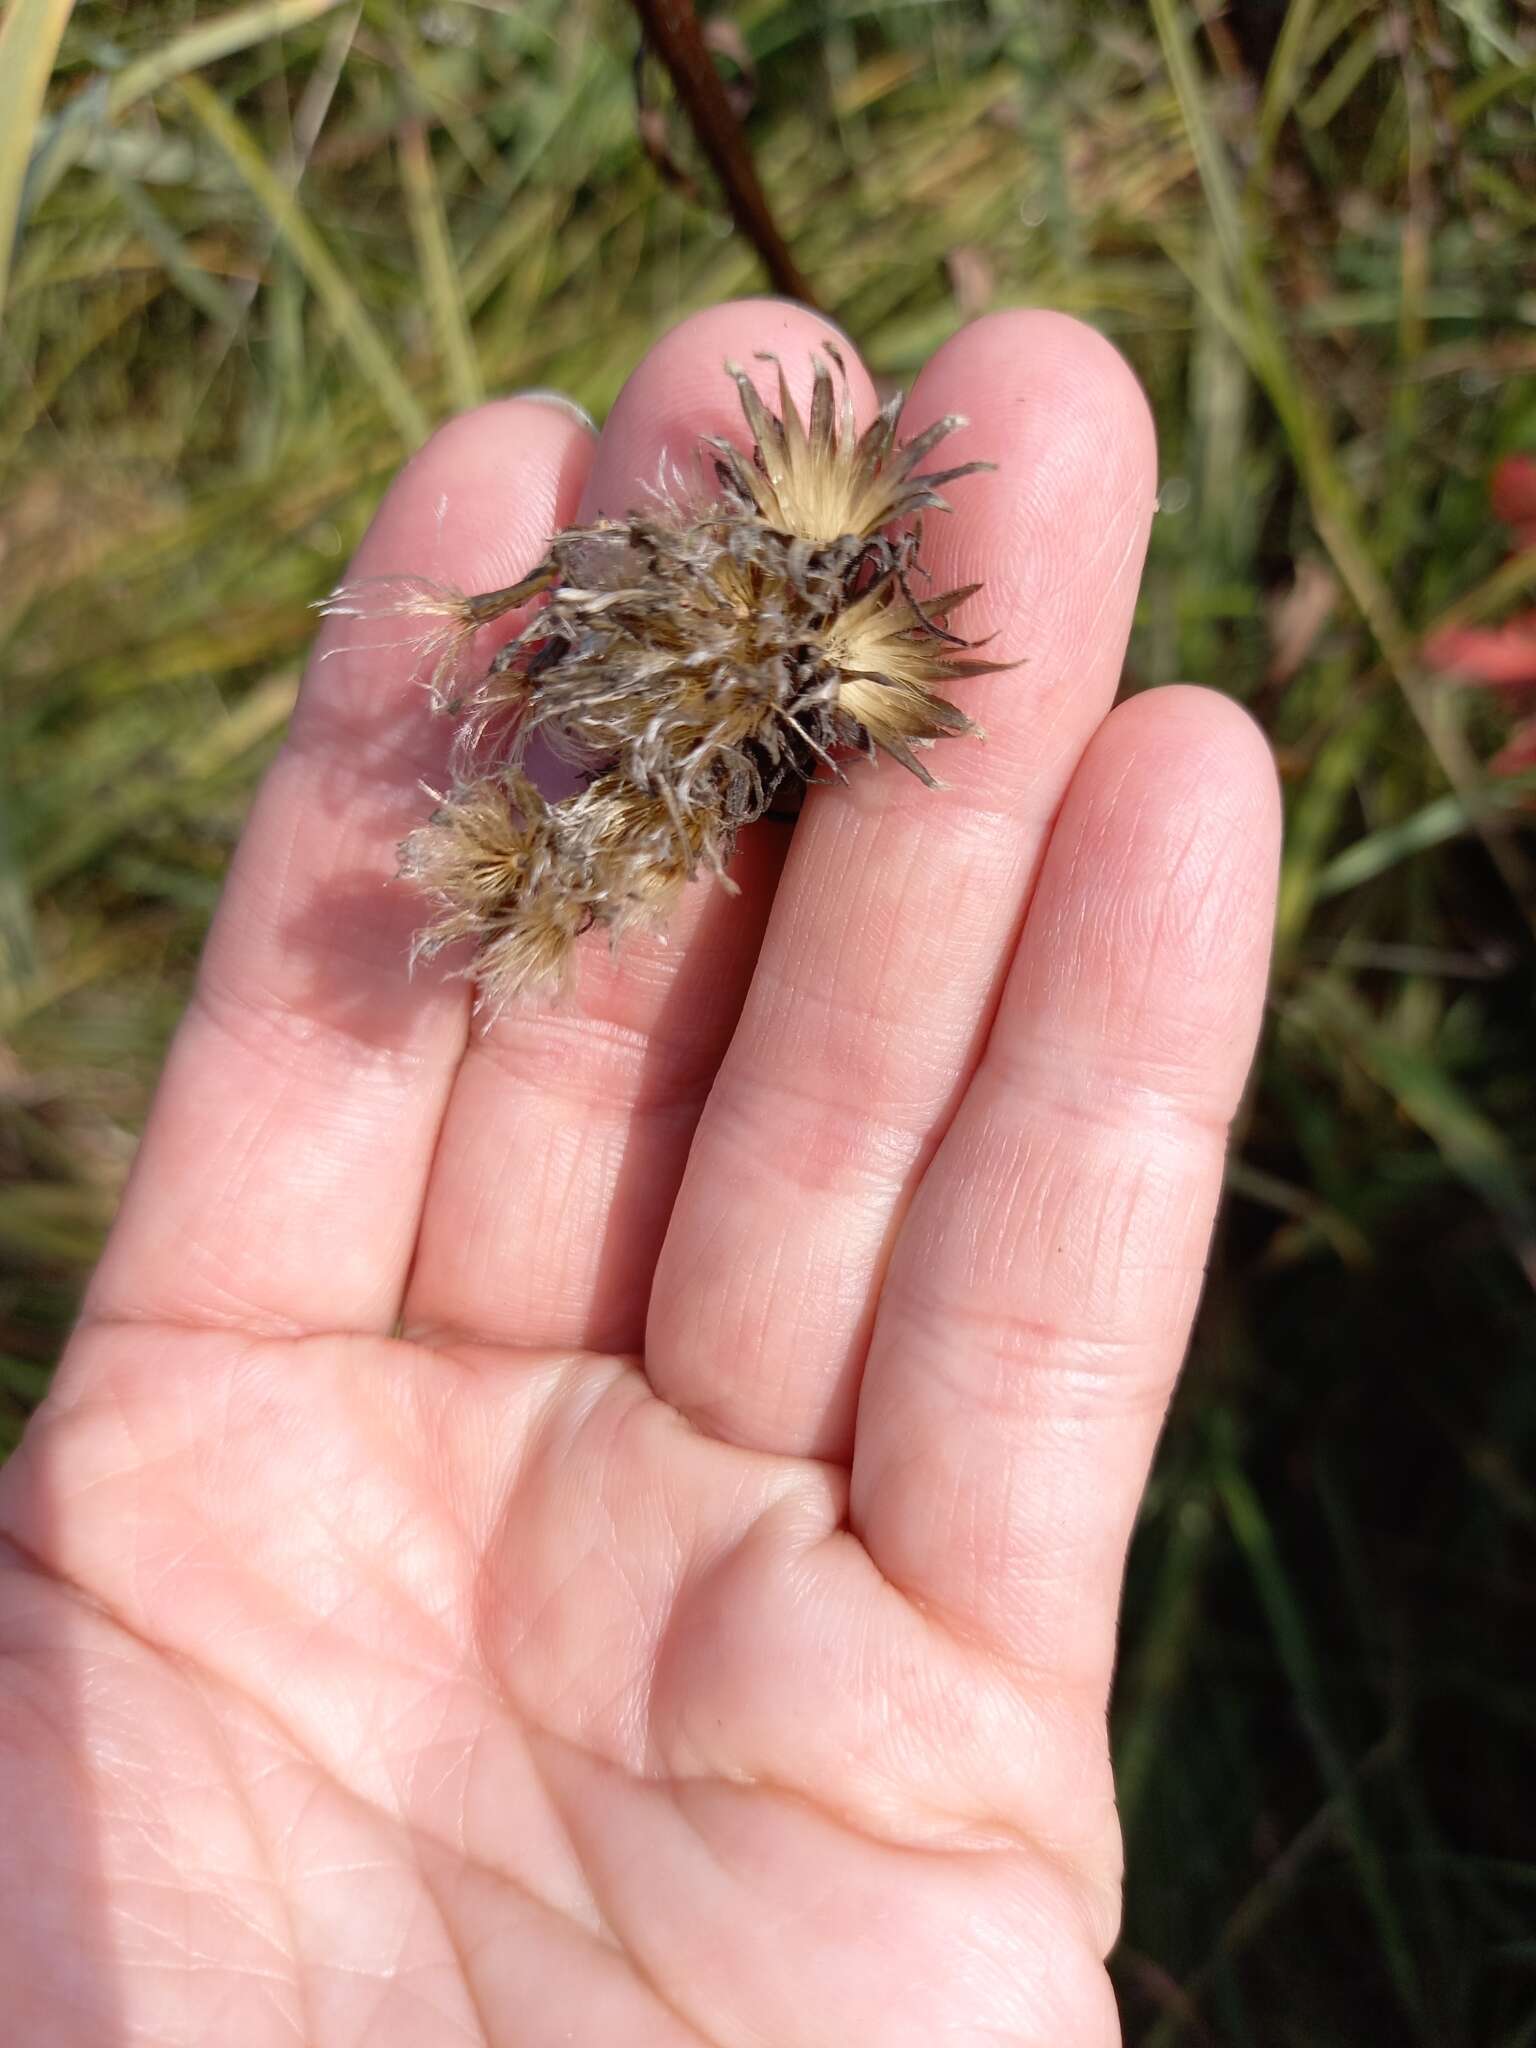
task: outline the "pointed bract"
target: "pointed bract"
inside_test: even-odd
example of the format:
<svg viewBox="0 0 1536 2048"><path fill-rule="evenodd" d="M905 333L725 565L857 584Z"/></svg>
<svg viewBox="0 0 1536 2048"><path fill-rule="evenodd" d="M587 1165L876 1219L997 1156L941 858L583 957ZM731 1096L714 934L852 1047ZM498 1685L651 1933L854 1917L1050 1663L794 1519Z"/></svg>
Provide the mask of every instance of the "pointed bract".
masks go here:
<svg viewBox="0 0 1536 2048"><path fill-rule="evenodd" d="M772 528L812 542L830 543L849 535L865 539L927 507L943 507L936 486L993 465L974 461L931 475L917 474L917 466L938 443L966 423L957 414L944 417L904 446L895 440L904 403L900 396L889 401L862 435L855 434L851 393L840 357L830 352L842 382L841 405L835 408L832 372L822 354L814 358L809 433L791 394L782 365L770 354L759 358L775 365L779 390L779 417L769 412L746 370L728 363L755 446L751 458L720 437L709 439L723 481L744 510L751 509Z"/></svg>

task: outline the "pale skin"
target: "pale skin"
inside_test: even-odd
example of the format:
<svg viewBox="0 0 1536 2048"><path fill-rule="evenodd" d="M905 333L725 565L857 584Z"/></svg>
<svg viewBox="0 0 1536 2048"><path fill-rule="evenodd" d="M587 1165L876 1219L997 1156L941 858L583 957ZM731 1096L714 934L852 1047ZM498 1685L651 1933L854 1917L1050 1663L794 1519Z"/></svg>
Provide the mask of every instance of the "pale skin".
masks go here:
<svg viewBox="0 0 1536 2048"><path fill-rule="evenodd" d="M1170 687L1112 709L1154 501L1156 459L1144 398L1110 346L1058 315L1010 312L962 332L917 379L906 427L968 415L945 460L993 459L928 526L934 588L985 581L963 623L1019 668L956 689L989 737L944 744L934 793L886 762L814 792L797 827L762 826L737 856L740 896L694 888L666 942L586 943L573 1000L476 1024L462 980L403 967L420 906L390 876L444 747L400 625L331 621L247 830L122 1209L53 1395L0 1482L0 1945L9 2037L32 2048L548 2048L573 2041L623 2048L1107 2048L1120 2037L1103 1961L1117 1929L1120 1857L1104 1725L1124 1550L1200 1289L1225 1152L1262 1008L1278 831L1273 769L1257 730L1222 696ZM557 404L511 398L445 428L402 473L361 548L354 575L416 572L476 590L513 582L578 511L623 511L662 458L741 425L722 359L776 349L803 400L819 321L767 301L717 308L676 328L636 370L600 439ZM861 419L876 398L851 364Z"/></svg>

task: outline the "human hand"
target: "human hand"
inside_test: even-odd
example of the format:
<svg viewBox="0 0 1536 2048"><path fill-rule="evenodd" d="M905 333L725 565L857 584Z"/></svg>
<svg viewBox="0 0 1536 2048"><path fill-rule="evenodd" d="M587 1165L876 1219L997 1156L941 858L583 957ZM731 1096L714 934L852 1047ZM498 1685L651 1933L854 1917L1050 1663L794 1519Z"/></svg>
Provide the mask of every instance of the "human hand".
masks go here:
<svg viewBox="0 0 1536 2048"><path fill-rule="evenodd" d="M669 936L584 952L574 1003L471 1026L464 983L403 969L420 903L388 877L442 754L402 625L328 626L284 751L260 792L118 1222L54 1393L0 1482L0 1917L12 2038L30 2048L447 2048L1021 2045L1098 2048L1119 2038L1102 1958L1116 1930L1119 1854L1103 1718L1124 1549L1200 1286L1230 1120L1252 1052L1269 942L1278 807L1264 743L1228 700L1184 688L1141 695L1111 714L1155 491L1151 424L1122 361L1092 332L1050 313L1004 313L961 333L918 379L905 431L955 409L972 421L944 454L996 460L928 531L935 588L984 581L965 624L1026 665L962 689L990 738L945 747L938 792L885 764L813 793L797 826L750 832L733 869L743 894L692 888ZM691 318L636 371L599 442L564 408L514 398L447 426L405 469L363 545L354 574L416 572L476 590L512 582L579 508L615 510L703 432L740 433L723 359L776 349L803 400L821 323L789 305L756 302Z"/></svg>

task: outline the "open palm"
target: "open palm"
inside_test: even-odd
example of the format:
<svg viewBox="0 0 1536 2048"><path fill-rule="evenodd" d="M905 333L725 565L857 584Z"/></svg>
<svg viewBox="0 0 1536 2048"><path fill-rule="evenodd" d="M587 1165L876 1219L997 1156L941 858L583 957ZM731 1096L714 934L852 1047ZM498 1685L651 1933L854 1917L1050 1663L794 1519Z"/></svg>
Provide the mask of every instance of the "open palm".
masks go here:
<svg viewBox="0 0 1536 2048"><path fill-rule="evenodd" d="M0 1930L12 2037L29 2048L447 2048L447 2044L889 2048L978 2043L1098 2048L1119 2038L1101 1960L1115 1932L1119 1856L1103 1723L1123 1550L1200 1284L1229 1122L1250 1056L1267 950L1276 807L1264 745L1228 702L1190 689L1145 694L1110 714L1154 498L1152 435L1137 386L1104 342L1055 315L1007 314L969 328L918 379L906 425L966 413L952 459L993 458L927 540L937 588L984 580L967 623L1022 666L966 690L989 739L946 746L937 793L886 764L814 792L797 827L758 827L734 866L741 896L698 887L669 937L585 954L573 1003L473 1026L462 982L403 971L418 903L389 877L442 751L403 631L334 622L253 816L123 1209L64 1370L0 1489ZM513 581L579 508L617 510L704 432L740 432L722 359L776 349L803 396L821 324L785 304L724 307L678 327L634 374L599 442L563 407L511 399L448 426L404 471L364 544L355 574L416 572L477 589Z"/></svg>

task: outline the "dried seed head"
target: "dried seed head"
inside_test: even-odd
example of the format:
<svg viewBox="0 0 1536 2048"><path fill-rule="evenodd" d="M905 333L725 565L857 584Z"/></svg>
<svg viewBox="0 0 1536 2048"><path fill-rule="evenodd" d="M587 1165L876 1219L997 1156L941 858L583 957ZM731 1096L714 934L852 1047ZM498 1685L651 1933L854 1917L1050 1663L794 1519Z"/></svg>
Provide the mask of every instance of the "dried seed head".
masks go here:
<svg viewBox="0 0 1536 2048"><path fill-rule="evenodd" d="M899 446L899 400L859 436L841 363L842 394L819 358L807 426L780 375L779 416L769 413L744 373L733 368L755 455L712 441L721 496L711 504L653 495L650 511L557 534L538 568L519 585L471 599L408 582L394 609L435 622L425 639L436 694L480 626L542 595L545 600L459 704L454 787L402 848L402 871L433 899L438 913L416 944L425 956L464 939L477 949L471 971L487 1001L551 993L564 983L578 936L595 925L618 934L665 918L686 881L705 871L722 879L740 830L764 814L784 781L838 773L836 750L884 751L931 784L916 749L979 729L938 690L1000 665L971 658L948 622L975 586L920 603L911 592L920 535L889 530L924 508L944 507L937 487L986 464L921 475L917 464L957 422L948 419ZM586 773L588 785L561 802L549 802L524 773L524 751L535 734ZM363 609L355 591L338 592L328 609L354 614Z"/></svg>
<svg viewBox="0 0 1536 2048"><path fill-rule="evenodd" d="M802 421L778 359L764 353L759 359L777 364L780 416L769 413L744 369L727 364L756 444L756 461L747 459L728 442L710 437L722 486L743 510L753 512L771 527L812 542L829 543L848 535L864 539L927 508L949 509L937 487L992 465L975 461L926 475L915 474L917 464L943 439L966 423L958 416L946 416L909 443L897 446L896 435L903 404L900 394L891 400L861 436L857 433L846 371L839 355L827 344L824 352L840 373L841 391L834 397L832 374L824 357L815 357L809 425Z"/></svg>
<svg viewBox="0 0 1536 2048"><path fill-rule="evenodd" d="M416 939L416 955L428 957L465 938L481 944L494 934L509 905L528 901L542 890L551 861L550 807L534 785L514 770L503 777L488 776L440 796L431 818L407 837L400 847L400 871L437 903L439 916Z"/></svg>
<svg viewBox="0 0 1536 2048"><path fill-rule="evenodd" d="M427 891L439 914L417 937L415 955L430 958L457 942L471 941L478 950L470 970L487 995L557 993L566 981L576 939L596 924L614 934L665 920L683 887L703 865L718 871L729 854L729 844L711 837L706 815L680 821L664 799L642 793L620 773L608 774L564 802L550 803L527 777L513 770L483 777L442 798L430 820L407 837L401 848L401 874Z"/></svg>

